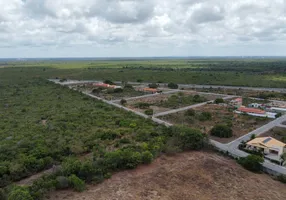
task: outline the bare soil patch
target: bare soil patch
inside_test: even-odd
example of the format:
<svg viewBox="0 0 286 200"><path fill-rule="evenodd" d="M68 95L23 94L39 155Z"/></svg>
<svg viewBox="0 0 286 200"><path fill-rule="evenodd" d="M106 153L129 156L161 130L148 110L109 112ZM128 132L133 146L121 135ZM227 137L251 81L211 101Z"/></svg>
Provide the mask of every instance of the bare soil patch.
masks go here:
<svg viewBox="0 0 286 200"><path fill-rule="evenodd" d="M210 136L210 138L223 143L227 143L236 139L256 129L261 126L270 122L272 120L266 118L250 116L246 115L242 115L234 113L233 110L226 106L222 105L210 104L194 108L196 113L209 112L212 116L212 120L202 121L195 118L197 117L189 117L185 115L185 111L172 114L160 117L160 119L170 122L170 123L182 125L183 124L188 126L192 128L198 128L203 132L209 134L211 129L217 124L232 124L233 136L230 138L221 138Z"/></svg>
<svg viewBox="0 0 286 200"><path fill-rule="evenodd" d="M63 191L57 191L50 195L49 199L58 200L138 200L157 200L161 199L168 200L249 200L253 199L266 200L280 200L286 198L285 184L279 182L274 180L269 176L264 174L258 174L252 173L244 169L233 160L220 156L214 153L202 152L189 152L170 157L163 156L154 161L151 165L138 167L137 169L118 173L113 175L111 179L105 181L101 184L92 186L88 186L87 190L81 193L77 193L71 190Z"/></svg>
<svg viewBox="0 0 286 200"><path fill-rule="evenodd" d="M213 100L224 97L224 96L220 95L210 94L201 94L194 91L181 91L177 93L167 94L159 94L155 96L145 97L141 97L143 98L128 101L126 106L131 109L144 113L145 110L149 109L153 109L155 115L156 114L162 112L168 111L170 110L184 107L200 103ZM136 105L139 103L143 103L150 104L149 108L138 108ZM196 95L200 96L199 97L199 101L192 101L191 97L189 99L189 96L195 96ZM176 96L179 98L172 98L172 96Z"/></svg>

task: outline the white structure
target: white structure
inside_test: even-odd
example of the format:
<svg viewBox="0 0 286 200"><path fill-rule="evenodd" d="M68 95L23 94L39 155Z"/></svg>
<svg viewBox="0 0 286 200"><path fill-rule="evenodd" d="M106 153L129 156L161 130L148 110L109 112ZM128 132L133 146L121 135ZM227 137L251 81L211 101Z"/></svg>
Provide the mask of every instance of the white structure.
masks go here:
<svg viewBox="0 0 286 200"><path fill-rule="evenodd" d="M253 116L261 117L274 118L272 119L276 118L276 113L268 112L265 111L260 109L254 108L250 108L243 106L240 107L234 112L240 114L245 114Z"/></svg>

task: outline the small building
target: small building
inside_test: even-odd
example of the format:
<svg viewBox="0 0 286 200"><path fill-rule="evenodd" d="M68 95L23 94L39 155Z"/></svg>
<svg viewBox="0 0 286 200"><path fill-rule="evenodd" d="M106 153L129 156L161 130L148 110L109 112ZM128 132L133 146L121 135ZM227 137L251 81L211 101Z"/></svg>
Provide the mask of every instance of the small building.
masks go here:
<svg viewBox="0 0 286 200"><path fill-rule="evenodd" d="M243 106L242 106L238 108L235 112L239 114L245 114L253 116L261 117L274 118L276 117L276 113L268 112L265 111L260 109L254 108L250 108Z"/></svg>
<svg viewBox="0 0 286 200"><path fill-rule="evenodd" d="M241 106L242 106L242 102L243 102L242 98L237 98L232 100L231 100L229 104L232 106L237 107L237 108Z"/></svg>
<svg viewBox="0 0 286 200"><path fill-rule="evenodd" d="M121 86L113 85L102 83L96 83L92 85L94 86L104 88L113 88L111 89L121 88Z"/></svg>
<svg viewBox="0 0 286 200"><path fill-rule="evenodd" d="M258 137L246 143L246 148L250 150L263 152L263 153L266 159L267 157L268 159L277 161L282 162L281 157L285 152L286 154L286 144L275 139L271 137Z"/></svg>
<svg viewBox="0 0 286 200"><path fill-rule="evenodd" d="M144 88L142 89L139 90L147 93L151 93L154 94L159 92L157 89L153 88Z"/></svg>

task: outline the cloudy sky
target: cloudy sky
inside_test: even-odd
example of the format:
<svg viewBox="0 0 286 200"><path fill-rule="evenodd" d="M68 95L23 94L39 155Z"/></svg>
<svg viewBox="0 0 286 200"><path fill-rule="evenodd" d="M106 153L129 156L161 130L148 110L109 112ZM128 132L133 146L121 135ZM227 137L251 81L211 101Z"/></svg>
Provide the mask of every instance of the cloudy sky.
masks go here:
<svg viewBox="0 0 286 200"><path fill-rule="evenodd" d="M245 56L257 55L286 56L286 0L0 0L0 57L107 57L156 56Z"/></svg>

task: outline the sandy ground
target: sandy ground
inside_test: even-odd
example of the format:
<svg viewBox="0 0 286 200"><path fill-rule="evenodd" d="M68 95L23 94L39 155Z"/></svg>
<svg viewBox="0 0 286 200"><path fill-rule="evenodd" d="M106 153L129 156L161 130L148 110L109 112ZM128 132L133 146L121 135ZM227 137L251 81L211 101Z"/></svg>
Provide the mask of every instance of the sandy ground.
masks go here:
<svg viewBox="0 0 286 200"><path fill-rule="evenodd" d="M112 178L105 181L101 184L93 186L88 186L87 190L81 193L77 193L70 190L64 191L57 191L50 195L49 199L58 200L160 200L250 200L254 199L259 200L281 200L286 198L286 185L274 180L270 176L263 174L254 174L244 169L233 160L218 155L214 153L204 152L189 152L170 157L163 156L158 159L148 166L141 166L134 170L120 172L112 176Z"/></svg>

